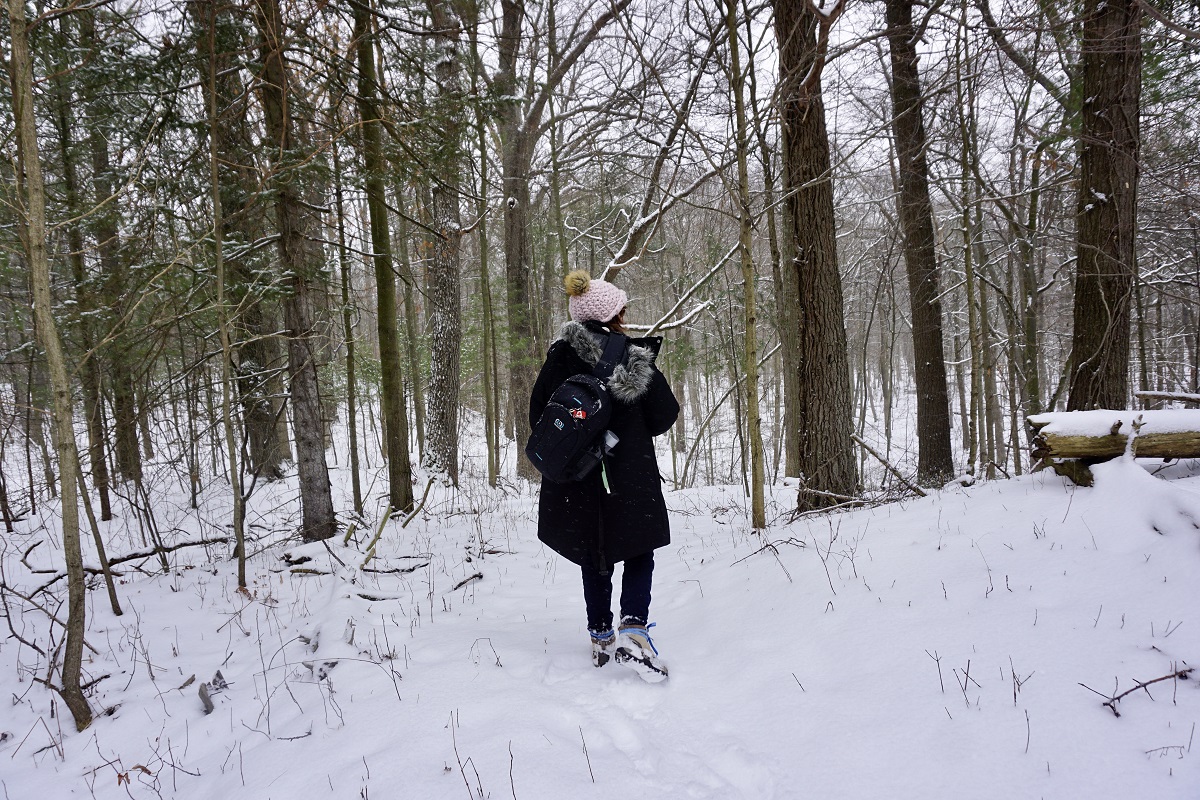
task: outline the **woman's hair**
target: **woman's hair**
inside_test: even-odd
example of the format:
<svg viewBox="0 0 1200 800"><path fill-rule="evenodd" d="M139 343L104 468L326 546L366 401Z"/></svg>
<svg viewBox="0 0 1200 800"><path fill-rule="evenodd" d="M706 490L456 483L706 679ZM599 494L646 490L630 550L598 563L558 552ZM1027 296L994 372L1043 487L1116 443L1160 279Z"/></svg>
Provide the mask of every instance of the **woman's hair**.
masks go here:
<svg viewBox="0 0 1200 800"><path fill-rule="evenodd" d="M623 335L627 333L624 323L624 318L626 307L623 306L620 310L614 317L603 324L612 331Z"/></svg>

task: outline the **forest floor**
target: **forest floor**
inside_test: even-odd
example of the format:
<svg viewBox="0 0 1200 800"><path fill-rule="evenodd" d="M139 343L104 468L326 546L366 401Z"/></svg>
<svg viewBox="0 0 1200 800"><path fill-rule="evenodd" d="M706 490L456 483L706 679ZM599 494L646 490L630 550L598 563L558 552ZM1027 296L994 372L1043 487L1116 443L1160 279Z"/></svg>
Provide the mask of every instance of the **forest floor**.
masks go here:
<svg viewBox="0 0 1200 800"><path fill-rule="evenodd" d="M100 586L89 594L86 673L94 709L112 711L80 734L39 678L46 678L46 658L5 631L0 647L0 792L4 798L515 798L1065 798L1200 797L1200 673L1158 682L1105 707L1106 699L1200 662L1200 463L1167 467L1119 460L1096 468L1095 488L1077 488L1050 474L947 488L925 498L787 521L793 490L777 486L771 501L775 520L763 535L749 530L741 487L706 487L668 493L674 543L656 553L654 639L671 669L669 681L652 685L622 666L591 667L577 570L540 545L535 536L536 499L527 492L492 490L476 481L455 492L439 487L407 528L388 522L369 572L358 569L373 528L330 546L295 544L295 482L260 487L252 502L249 593L239 593L226 545L177 550L168 573L126 568L118 589L125 614L115 617ZM44 507L4 541L3 579L26 589L40 584L59 559L53 507ZM213 536L226 516L219 483L191 510L175 490L162 489L155 517L169 543ZM43 612L9 595L12 629L30 644L58 642ZM118 519L106 531L115 555L138 547L136 522ZM213 712L206 715L197 691L219 672L226 683L212 686ZM295 575L283 555L310 558ZM337 473L338 503L347 508L344 474Z"/></svg>

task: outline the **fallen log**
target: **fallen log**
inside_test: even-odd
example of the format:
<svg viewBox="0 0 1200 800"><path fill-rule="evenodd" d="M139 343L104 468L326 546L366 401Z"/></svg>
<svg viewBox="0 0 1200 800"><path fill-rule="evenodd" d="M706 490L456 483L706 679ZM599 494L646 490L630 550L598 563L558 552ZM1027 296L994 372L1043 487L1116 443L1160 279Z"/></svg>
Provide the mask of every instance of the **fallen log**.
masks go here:
<svg viewBox="0 0 1200 800"><path fill-rule="evenodd" d="M1128 452L1135 457L1171 459L1186 458L1200 458L1200 410L1175 410L1154 411L1099 410L1040 414L1027 418L1027 424L1032 434L1031 453L1036 462L1035 469L1050 468L1081 485L1091 485L1090 465L1122 456Z"/></svg>
<svg viewBox="0 0 1200 800"><path fill-rule="evenodd" d="M1076 458L1102 461L1123 455L1131 445L1134 457L1171 458L1200 458L1200 410L1126 411L1090 411L1041 414L1029 417L1027 421L1033 433L1032 454L1034 458ZM1140 419L1140 429L1134 431L1134 426Z"/></svg>

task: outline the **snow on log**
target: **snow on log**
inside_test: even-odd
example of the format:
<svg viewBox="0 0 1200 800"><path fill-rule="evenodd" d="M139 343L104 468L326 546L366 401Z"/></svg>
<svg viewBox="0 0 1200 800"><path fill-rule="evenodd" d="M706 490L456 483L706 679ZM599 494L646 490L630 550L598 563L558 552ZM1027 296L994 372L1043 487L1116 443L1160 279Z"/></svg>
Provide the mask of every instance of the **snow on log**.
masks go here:
<svg viewBox="0 0 1200 800"><path fill-rule="evenodd" d="M1027 423L1034 434L1031 455L1037 459L1061 459L1070 458L1100 461L1124 455L1133 435L1132 454L1138 457L1171 458L1200 458L1200 410L1176 410L1153 411L1101 410L1039 414L1028 418ZM1135 431L1135 422L1141 425Z"/></svg>

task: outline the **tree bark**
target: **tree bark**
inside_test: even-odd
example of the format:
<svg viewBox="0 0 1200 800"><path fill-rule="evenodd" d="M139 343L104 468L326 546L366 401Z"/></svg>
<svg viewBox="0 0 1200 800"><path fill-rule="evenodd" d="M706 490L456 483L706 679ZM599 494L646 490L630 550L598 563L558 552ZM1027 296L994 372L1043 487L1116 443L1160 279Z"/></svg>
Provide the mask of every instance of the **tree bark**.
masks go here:
<svg viewBox="0 0 1200 800"><path fill-rule="evenodd" d="M474 125L480 154L477 200L480 293L482 309L482 389L484 397L484 415L488 483L492 488L497 485L500 467L499 430L499 401L496 339L489 267L488 209L487 198L489 174L488 139L487 121L481 104L476 101ZM479 74L480 55L478 41L479 18L476 14L468 31L470 39L472 60L475 67L472 71L472 96L480 98Z"/></svg>
<svg viewBox="0 0 1200 800"><path fill-rule="evenodd" d="M1083 7L1082 76L1084 98L1079 143L1080 178L1077 205L1077 259L1072 347L1073 363L1067 409L1122 408L1127 404L1130 339L1130 308L1133 284L1137 271L1135 248L1137 230L1136 209L1140 143L1139 121L1142 55L1140 29L1142 13L1140 0L1085 0Z"/></svg>
<svg viewBox="0 0 1200 800"><path fill-rule="evenodd" d="M454 485L458 485L458 413L459 409L461 330L460 252L462 236L460 205L465 101L460 82L460 28L447 0L428 0L434 31L434 43L437 122L435 164L437 171L432 189L432 224L438 235L431 241L429 317L430 329L430 375L427 397L425 465L430 472L446 475Z"/></svg>
<svg viewBox="0 0 1200 800"><path fill-rule="evenodd" d="M303 177L299 172L299 151L304 144L297 135L292 105L297 99L291 90L278 0L266 0L256 6L255 19L259 30L262 67L260 90L272 170L269 183L274 194L281 274L289 275L290 291L284 302L285 326L288 332L288 367L290 378L290 397L302 512L302 535L305 541L319 541L333 536L337 529L326 460L317 369L318 357L314 320L315 284L320 269L321 253L313 244L311 212L301 196Z"/></svg>
<svg viewBox="0 0 1200 800"><path fill-rule="evenodd" d="M927 141L923 120L923 107L912 15L913 0L887 0L886 12L892 72L893 132L896 144L900 190L897 199L897 210L903 237L911 310L914 357L914 377L917 397L918 483L925 486L940 486L953 477L950 415L943 343L942 316L932 208L928 182L928 168L925 154Z"/></svg>
<svg viewBox="0 0 1200 800"><path fill-rule="evenodd" d="M46 355L52 385L55 444L59 460L62 527L65 566L68 580L68 610L61 676L60 694L72 715L78 732L87 728L92 720L92 711L83 693L80 681L86 609L86 590L80 539L78 502L79 464L73 426L73 407L71 387L61 339L52 312L51 279L46 237L46 197L37 138L33 92L32 62L23 0L8 0L7 7L10 22L11 58L9 66L12 91L12 110L19 155L18 182L24 189L24 213L20 220L20 233L28 261L37 337Z"/></svg>
<svg viewBox="0 0 1200 800"><path fill-rule="evenodd" d="M530 217L529 164L532 148L523 126L523 103L515 97L518 86L518 60L525 9L524 0L502 0L502 27L498 45L500 69L494 84L498 95L506 99L500 113L502 187L504 199L504 243L509 362L509 388L511 400L515 404L528 403L541 354L535 334L535 320L531 304L530 267L531 258L528 231ZM523 443L530 433L525 413L514 413L517 441ZM531 480L538 474L528 459L518 455L518 474Z"/></svg>
<svg viewBox="0 0 1200 800"><path fill-rule="evenodd" d="M261 190L256 172L247 116L246 87L236 66L248 42L242 18L234 16L230 7L214 0L202 0L188 5L199 32L197 47L202 63L214 62L216 75L212 80L218 120L210 133L217 153L222 207L221 238L225 245L229 306L239 311L230 320L237 393L242 412L249 472L268 481L280 479L291 456L282 398L285 390L282 376L286 368L277 333L280 327L278 306L263 296L262 276L271 270L261 269L254 256L243 251L264 235L266 216L258 200ZM211 79L203 67L199 78L207 85Z"/></svg>
<svg viewBox="0 0 1200 800"><path fill-rule="evenodd" d="M374 34L371 28L371 12L367 6L356 4L354 8L354 32L357 45L358 77L358 109L363 125L362 131L366 189L377 296L377 327L381 365L382 399L389 482L389 507L392 512L411 510L413 504L411 462L409 452L409 431L404 393L396 299L396 275L394 270L385 196L381 119L376 100L378 87L375 64Z"/></svg>
<svg viewBox="0 0 1200 800"><path fill-rule="evenodd" d="M841 279L838 265L830 156L820 78L831 17L820 14L808 0L774 0L780 67L779 105L783 143L784 188L787 194L788 230L784 278L799 288L795 324L798 348L784 368L797 370L800 386L799 415L801 487L797 503L800 509L823 507L836 503L829 495L853 495L859 490L852 436L852 410Z"/></svg>

